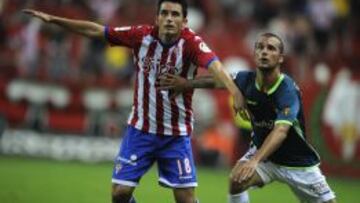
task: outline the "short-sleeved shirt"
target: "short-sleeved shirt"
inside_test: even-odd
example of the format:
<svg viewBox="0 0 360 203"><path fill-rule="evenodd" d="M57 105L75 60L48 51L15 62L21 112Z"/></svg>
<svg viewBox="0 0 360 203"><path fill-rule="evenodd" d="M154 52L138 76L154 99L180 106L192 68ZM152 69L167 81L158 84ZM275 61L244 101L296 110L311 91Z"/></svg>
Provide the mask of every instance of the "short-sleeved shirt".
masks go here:
<svg viewBox="0 0 360 203"><path fill-rule="evenodd" d="M281 74L280 76L271 88L265 92L260 90L260 86L256 82L256 72L250 71L243 71L236 74L234 81L246 98L246 103L251 115L251 120L254 133L252 139L253 143L259 148L261 147L264 141L277 123L285 123L291 126L285 139L281 145L273 154L268 157L269 160L280 165L295 167L303 167L317 165L320 161L318 154L306 139L305 124L300 90L294 81L294 80L285 74Z"/></svg>
<svg viewBox="0 0 360 203"><path fill-rule="evenodd" d="M150 25L142 25L138 26L118 27L106 27L105 32L105 36L108 42L112 45L125 46L132 49L136 73L134 93L134 101L131 113L128 120L128 124L142 131L159 135L182 136L190 135L193 129L193 120L192 99L193 91L189 91L181 94L173 99L169 97L169 91L160 91L156 89L155 83L158 77L165 73L170 73L178 75L188 79L192 79L196 76L198 67L203 67L207 68L217 57L201 38L188 28L183 29L178 40L172 44L163 44L160 40L158 34L158 28Z"/></svg>

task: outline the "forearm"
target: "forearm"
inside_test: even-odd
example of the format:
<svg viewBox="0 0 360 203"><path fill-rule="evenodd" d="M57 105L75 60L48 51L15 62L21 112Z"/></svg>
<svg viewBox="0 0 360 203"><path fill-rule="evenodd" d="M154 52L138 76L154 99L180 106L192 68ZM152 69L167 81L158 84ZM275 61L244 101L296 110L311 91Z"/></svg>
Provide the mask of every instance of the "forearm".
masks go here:
<svg viewBox="0 0 360 203"><path fill-rule="evenodd" d="M101 25L93 22L81 20L75 20L51 15L49 21L51 23L56 24L68 30L88 37L92 37L99 38L104 36L104 26Z"/></svg>
<svg viewBox="0 0 360 203"><path fill-rule="evenodd" d="M210 75L204 75L200 76L195 78L196 79L188 80L188 87L192 89L199 88L225 88L223 84L221 83L216 83L215 79Z"/></svg>
<svg viewBox="0 0 360 203"><path fill-rule="evenodd" d="M236 96L240 96L241 94L240 90L238 88L233 81L229 74L226 73L222 68L222 66L220 62L219 61L215 61L209 68L209 70L212 74L214 77L216 84L220 85L221 84L222 86L227 88L234 97Z"/></svg>
<svg viewBox="0 0 360 203"><path fill-rule="evenodd" d="M279 148L285 139L286 138L289 127L290 126L277 126L279 127L275 127L267 137L262 145L258 150L252 159L258 162L265 160L267 158L274 152Z"/></svg>

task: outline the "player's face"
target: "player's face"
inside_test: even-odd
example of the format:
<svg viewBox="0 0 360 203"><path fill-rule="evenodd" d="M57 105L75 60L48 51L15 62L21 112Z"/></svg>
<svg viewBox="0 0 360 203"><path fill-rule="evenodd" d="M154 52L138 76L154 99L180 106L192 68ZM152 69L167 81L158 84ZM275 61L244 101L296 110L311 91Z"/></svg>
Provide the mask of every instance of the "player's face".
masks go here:
<svg viewBox="0 0 360 203"><path fill-rule="evenodd" d="M183 16L181 4L169 2L163 2L160 6L157 17L156 22L156 23L159 28L159 35L175 36L179 35L183 27L186 25L187 19Z"/></svg>
<svg viewBox="0 0 360 203"><path fill-rule="evenodd" d="M273 37L269 37L261 36L255 45L255 62L258 68L262 70L270 70L280 66L283 61L283 54L281 53L280 46L280 42L277 38Z"/></svg>

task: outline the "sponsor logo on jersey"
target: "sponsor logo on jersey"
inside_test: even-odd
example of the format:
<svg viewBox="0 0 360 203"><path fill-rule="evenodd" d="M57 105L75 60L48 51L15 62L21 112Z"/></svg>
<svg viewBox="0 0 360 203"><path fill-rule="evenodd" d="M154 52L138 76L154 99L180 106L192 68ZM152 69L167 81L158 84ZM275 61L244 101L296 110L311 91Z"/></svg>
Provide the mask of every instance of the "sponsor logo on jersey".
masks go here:
<svg viewBox="0 0 360 203"><path fill-rule="evenodd" d="M264 128L272 129L274 126L274 121L270 120L272 121L267 121L263 120L261 121L255 121L254 124L255 127Z"/></svg>
<svg viewBox="0 0 360 203"><path fill-rule="evenodd" d="M151 57L144 57L142 60L143 64L142 69L145 73L149 73L151 70L155 70L156 71L156 75L161 75L167 73L176 74L180 72L180 70L175 66L174 66L169 62L162 64L161 63L160 59L156 59Z"/></svg>

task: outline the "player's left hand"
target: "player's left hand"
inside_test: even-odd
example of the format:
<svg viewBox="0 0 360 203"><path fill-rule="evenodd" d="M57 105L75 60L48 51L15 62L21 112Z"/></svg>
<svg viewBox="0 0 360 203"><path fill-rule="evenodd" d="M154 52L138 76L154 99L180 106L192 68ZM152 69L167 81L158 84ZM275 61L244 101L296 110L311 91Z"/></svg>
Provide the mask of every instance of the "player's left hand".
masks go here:
<svg viewBox="0 0 360 203"><path fill-rule="evenodd" d="M38 18L44 21L45 22L50 22L53 16L43 12L31 9L23 9L22 12L33 16Z"/></svg>
<svg viewBox="0 0 360 203"><path fill-rule="evenodd" d="M233 96L233 108L236 113L240 113L246 109L245 99L241 92L240 91L236 91L238 92L234 95Z"/></svg>
<svg viewBox="0 0 360 203"><path fill-rule="evenodd" d="M253 160L248 160L250 161L242 162L241 164L234 168L234 169L231 174L231 179L235 182L241 183L244 182L248 181L254 174L255 171L258 164L258 162Z"/></svg>
<svg viewBox="0 0 360 203"><path fill-rule="evenodd" d="M170 97L173 98L180 94L180 93L184 92L190 88L188 84L188 83L187 79L177 75L167 73L158 77L158 78L155 85L157 88L157 90L169 90L170 92Z"/></svg>

